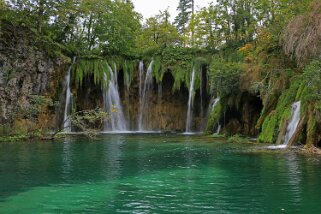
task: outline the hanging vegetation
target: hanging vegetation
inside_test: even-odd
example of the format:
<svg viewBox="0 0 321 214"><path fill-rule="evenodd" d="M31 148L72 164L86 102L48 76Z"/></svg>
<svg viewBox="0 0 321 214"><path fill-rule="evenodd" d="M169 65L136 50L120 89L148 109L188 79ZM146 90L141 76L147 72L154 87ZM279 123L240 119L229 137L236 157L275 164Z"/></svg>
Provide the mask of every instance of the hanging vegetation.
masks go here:
<svg viewBox="0 0 321 214"><path fill-rule="evenodd" d="M110 71L118 73L122 69L124 76L124 84L129 87L133 79L134 71L135 70L137 61L133 60L126 60L119 57L115 57L108 59L81 59L77 60L77 62L72 65L72 69L75 79L76 86L82 86L84 79L84 77L89 76L93 76L94 83L102 87L108 87L108 81L110 77Z"/></svg>
<svg viewBox="0 0 321 214"><path fill-rule="evenodd" d="M283 35L283 47L286 54L294 57L301 66L308 60L320 54L321 44L321 1L315 1L311 4L309 12L305 14L296 17L287 25Z"/></svg>
<svg viewBox="0 0 321 214"><path fill-rule="evenodd" d="M302 105L301 111L301 115L308 115L312 108L313 114L321 114L321 61L315 60L310 63L304 70L303 74L297 76L292 79L292 83L289 89L284 92L278 100L279 100L275 109L270 112L265 118L262 127L262 131L259 137L259 141L262 142L272 143L277 141L278 135L283 128L291 116L292 111L291 105L297 101L301 101ZM308 127L312 128L317 122L320 123L321 122L320 118L310 116L309 118ZM261 114L264 115L264 112Z"/></svg>

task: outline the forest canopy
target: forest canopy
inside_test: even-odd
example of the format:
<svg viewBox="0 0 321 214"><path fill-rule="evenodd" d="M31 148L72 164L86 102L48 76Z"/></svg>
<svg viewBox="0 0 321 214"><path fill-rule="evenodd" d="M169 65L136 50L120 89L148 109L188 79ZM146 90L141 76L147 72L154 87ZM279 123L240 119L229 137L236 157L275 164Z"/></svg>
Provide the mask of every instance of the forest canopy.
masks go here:
<svg viewBox="0 0 321 214"><path fill-rule="evenodd" d="M220 0L196 11L194 0L180 0L177 8L178 14L174 22L171 22L169 10L161 11L156 15L143 21L141 14L137 13L131 0L0 0L1 20L9 22L15 25L25 26L41 37L49 42L62 47L64 52L71 55L79 55L86 56L93 55L97 56L116 55L131 57L136 57L151 50L169 47L201 48L212 51L217 50L236 50L250 43L258 50L266 50L270 52L279 46L280 36L286 24L296 16L307 12L311 1L291 0ZM286 50L290 51L287 44Z"/></svg>

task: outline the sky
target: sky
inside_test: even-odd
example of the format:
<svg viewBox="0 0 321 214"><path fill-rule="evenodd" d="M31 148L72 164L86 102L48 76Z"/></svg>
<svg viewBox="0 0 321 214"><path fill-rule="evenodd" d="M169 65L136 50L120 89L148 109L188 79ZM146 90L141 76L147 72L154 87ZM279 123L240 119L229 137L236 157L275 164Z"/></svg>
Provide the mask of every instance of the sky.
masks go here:
<svg viewBox="0 0 321 214"><path fill-rule="evenodd" d="M159 13L159 11L163 11L167 9L168 8L171 15L172 22L175 18L177 14L176 8L177 8L179 0L131 0L134 4L135 8L135 10L143 15L144 19L148 18L155 15ZM208 3L214 1L208 0L195 0L196 11L197 9L208 5Z"/></svg>

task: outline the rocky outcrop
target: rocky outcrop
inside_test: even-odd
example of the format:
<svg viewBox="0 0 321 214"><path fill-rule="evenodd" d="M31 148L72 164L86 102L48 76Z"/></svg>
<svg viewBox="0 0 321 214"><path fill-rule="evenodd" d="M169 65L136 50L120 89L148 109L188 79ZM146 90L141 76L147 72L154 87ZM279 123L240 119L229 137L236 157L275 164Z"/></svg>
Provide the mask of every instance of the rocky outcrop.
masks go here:
<svg viewBox="0 0 321 214"><path fill-rule="evenodd" d="M2 33L0 36L0 124L9 124L14 126L18 124L23 128L28 123L33 121L35 125L35 129L40 128L46 128L55 126L55 104L58 99L58 94L59 84L61 84L61 75L66 69L66 61L62 59L54 59L48 56L48 51L39 45L36 38L28 29L24 29L20 27L16 27L7 23L2 23ZM41 127L39 125L39 119L41 119Z"/></svg>
<svg viewBox="0 0 321 214"><path fill-rule="evenodd" d="M178 92L173 93L171 87L165 87L165 81L163 84L161 97L158 93L158 87L156 83L153 88L152 93L148 94L148 104L147 111L143 113L143 123L146 130L150 130L175 131L185 131L187 108L188 96L188 92L186 88L183 88ZM129 112L127 116L131 122L130 127L135 130L137 128L138 114L140 105L139 104L138 90L134 90L131 92L129 104L125 105L125 109ZM192 130L195 130L196 126L194 125Z"/></svg>

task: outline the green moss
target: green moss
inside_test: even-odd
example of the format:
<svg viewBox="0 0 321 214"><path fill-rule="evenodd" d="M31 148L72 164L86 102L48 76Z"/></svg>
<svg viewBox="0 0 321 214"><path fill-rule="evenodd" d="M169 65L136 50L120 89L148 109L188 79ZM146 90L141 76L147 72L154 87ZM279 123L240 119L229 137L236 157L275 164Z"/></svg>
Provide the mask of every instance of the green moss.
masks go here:
<svg viewBox="0 0 321 214"><path fill-rule="evenodd" d="M134 74L134 70L136 66L137 62L136 60L128 60L118 57L114 57L109 59L81 59L77 60L77 62L72 65L72 75L77 87L82 86L84 78L92 75L94 79L94 83L102 87L107 87L108 82L110 75L109 69L118 72L122 69L124 73L124 81L125 85L130 85L133 79ZM106 81L105 79L106 76Z"/></svg>
<svg viewBox="0 0 321 214"><path fill-rule="evenodd" d="M280 114L280 118L278 119L279 121L278 126L279 128L282 127L282 126L285 122L286 121L290 118L292 114L292 110L291 106L288 106L288 107L283 110L285 111L281 111Z"/></svg>
<svg viewBox="0 0 321 214"><path fill-rule="evenodd" d="M152 68L152 73L153 77L155 77L157 83L161 83L163 78L164 74L166 71L163 67L160 57L156 57L154 60L154 62Z"/></svg>
<svg viewBox="0 0 321 214"><path fill-rule="evenodd" d="M91 75L95 76L94 77L94 83L98 85L104 86L105 85L107 81L104 81L105 74L108 79L109 77L108 67L109 65L107 61L108 60L94 59L96 60L81 59L72 65L72 75L74 80L76 84L76 86L82 86L83 84L84 77Z"/></svg>
<svg viewBox="0 0 321 214"><path fill-rule="evenodd" d="M9 124L0 124L0 136L5 136L10 134L11 132L11 128Z"/></svg>
<svg viewBox="0 0 321 214"><path fill-rule="evenodd" d="M208 120L207 125L205 131L206 134L210 134L214 132L214 128L218 125L222 115L222 104L219 102L211 112L209 117Z"/></svg>
<svg viewBox="0 0 321 214"><path fill-rule="evenodd" d="M261 133L259 136L259 141L262 142L273 143L275 139L277 133L281 128L286 120L290 118L292 111L291 105L296 101L301 101L301 115L306 115L309 110L307 109L311 103L317 103L321 98L321 61L315 60L310 63L304 70L303 73L292 78L291 83L289 88L282 93L278 100L277 106L272 115L267 116L264 120ZM315 127L316 121L313 119L309 119L308 124L308 139L315 131Z"/></svg>
<svg viewBox="0 0 321 214"><path fill-rule="evenodd" d="M307 139L306 146L309 147L313 146L314 142L315 144L316 138L315 140L316 131L316 127L317 123L314 117L309 117L309 118L307 126Z"/></svg>
<svg viewBox="0 0 321 214"><path fill-rule="evenodd" d="M24 141L28 139L28 136L26 135L15 135L13 136L8 136L0 137L0 142L13 142Z"/></svg>
<svg viewBox="0 0 321 214"><path fill-rule="evenodd" d="M207 66L210 62L210 54L203 50L195 49L191 48L171 47L167 47L165 48L161 48L150 51L143 57L144 61L149 61L154 60L153 69L153 76L159 84L162 80L164 73L168 70L171 72L174 79L173 92L179 91L182 85L186 86L188 89L190 86L190 79L192 70L195 69L195 76L194 89L197 90L200 86L200 71L202 66Z"/></svg>
<svg viewBox="0 0 321 214"><path fill-rule="evenodd" d="M131 61L125 60L123 65L124 79L124 84L128 87L130 86L133 80L134 72L136 65L137 62L135 61Z"/></svg>
<svg viewBox="0 0 321 214"><path fill-rule="evenodd" d="M277 126L277 114L275 113L266 117L262 126L262 131L259 136L258 140L259 142L270 143L274 142L275 138L276 138Z"/></svg>
<svg viewBox="0 0 321 214"><path fill-rule="evenodd" d="M234 135L234 136L229 137L228 142L231 143L245 143L249 142L247 139L242 136L238 135Z"/></svg>
<svg viewBox="0 0 321 214"><path fill-rule="evenodd" d="M226 137L225 134L220 134L215 133L209 137L218 138L225 138Z"/></svg>

